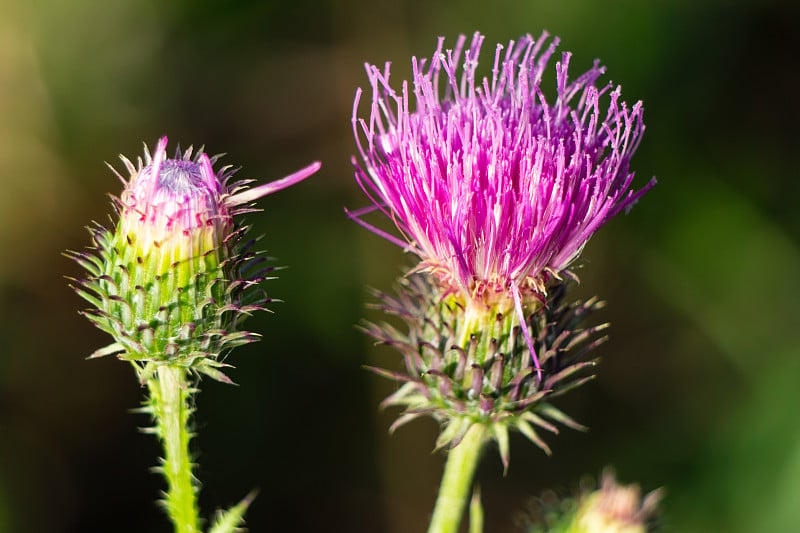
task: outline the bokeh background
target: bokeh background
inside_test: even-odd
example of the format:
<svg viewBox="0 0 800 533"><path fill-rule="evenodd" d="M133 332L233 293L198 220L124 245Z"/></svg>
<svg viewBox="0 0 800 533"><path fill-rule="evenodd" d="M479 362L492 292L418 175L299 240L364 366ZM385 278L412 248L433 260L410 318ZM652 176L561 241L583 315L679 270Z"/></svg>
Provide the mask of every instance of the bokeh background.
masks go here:
<svg viewBox="0 0 800 533"><path fill-rule="evenodd" d="M610 222L586 247L578 295L598 294L610 303L597 319L614 323L597 380L560 404L592 429L587 435L568 431L549 439L555 453L550 459L522 438L512 438L512 465L505 479L496 453L488 452L479 470L489 533L511 532L530 498L549 488L568 495L581 479L614 464L621 480L667 491L662 522L665 532L800 532L800 176L798 172L798 3L773 1L514 0L449 2L410 0L180 1L0 0L0 532L167 532L167 521L153 501L163 485L149 469L156 462L157 443L137 429L149 421L132 412L143 396L130 367L113 359L86 361L83 357L108 341L76 312L83 304L62 278L80 271L59 253L88 245L88 221L108 222L109 194L121 188L103 161L118 165L118 152L134 157L165 132L173 143L203 145L243 168L241 175L268 181L320 158L325 166L313 179L262 201L264 212L249 217L270 253L288 268L267 285L276 311L248 322L265 340L234 352L236 387L204 381L197 417L202 510L231 506L255 486L261 490L247 517L251 531L424 532L437 489L444 456L431 453L438 428L428 419L386 435L395 412L380 412L376 405L394 386L362 370L363 364L399 365L392 350L375 347L353 326L368 315L366 285L388 290L409 257L346 219L342 208L366 205L352 178L350 116L355 88L366 84L362 63L392 60L395 81L408 77L411 55L430 55L437 37L484 31L490 44L546 29L562 38L562 49L572 50L576 74L599 56L628 101L645 100L647 132L634 162L640 186L653 174L660 182L629 215Z"/></svg>

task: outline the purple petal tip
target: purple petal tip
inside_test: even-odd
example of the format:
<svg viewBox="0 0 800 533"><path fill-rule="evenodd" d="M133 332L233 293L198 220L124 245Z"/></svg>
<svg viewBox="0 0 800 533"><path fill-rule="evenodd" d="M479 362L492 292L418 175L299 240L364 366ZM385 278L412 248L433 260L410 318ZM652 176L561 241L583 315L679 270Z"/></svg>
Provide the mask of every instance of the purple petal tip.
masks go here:
<svg viewBox="0 0 800 533"><path fill-rule="evenodd" d="M309 177L318 171L321 167L321 162L317 161L290 175L275 181L255 187L254 187L228 198L227 205L232 206L247 204L260 198L291 186Z"/></svg>

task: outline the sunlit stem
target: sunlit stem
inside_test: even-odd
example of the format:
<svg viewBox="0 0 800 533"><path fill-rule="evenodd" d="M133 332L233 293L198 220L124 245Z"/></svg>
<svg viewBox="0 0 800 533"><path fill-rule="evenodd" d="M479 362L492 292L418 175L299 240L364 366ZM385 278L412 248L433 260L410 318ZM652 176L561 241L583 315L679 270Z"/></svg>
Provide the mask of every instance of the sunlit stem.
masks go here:
<svg viewBox="0 0 800 533"><path fill-rule="evenodd" d="M477 423L472 425L458 445L450 449L428 533L457 533L469 495L475 470L477 466L485 440L485 427L481 424Z"/></svg>
<svg viewBox="0 0 800 533"><path fill-rule="evenodd" d="M159 367L155 376L148 381L153 411L157 426L157 431L163 446L165 456L162 469L168 488L164 503L168 514L173 523L175 533L200 533L197 505L197 488L193 480L191 459L189 452L190 433L187 426L192 410L189 402L191 391L187 383L187 369L163 365Z"/></svg>

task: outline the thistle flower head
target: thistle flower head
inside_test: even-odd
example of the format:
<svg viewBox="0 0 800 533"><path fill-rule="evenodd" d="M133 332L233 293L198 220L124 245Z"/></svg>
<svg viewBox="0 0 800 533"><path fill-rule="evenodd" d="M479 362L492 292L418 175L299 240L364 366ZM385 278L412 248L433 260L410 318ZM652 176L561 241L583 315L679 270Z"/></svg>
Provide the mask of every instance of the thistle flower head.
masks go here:
<svg viewBox="0 0 800 533"><path fill-rule="evenodd" d="M115 201L119 218L113 231L100 226L93 228L94 252L74 252L70 254L87 270L89 277L76 281L76 291L94 306L86 314L94 324L114 337L115 342L94 354L99 356L114 353L137 364L144 379L160 364L184 366L226 381L220 370L222 357L233 347L256 339L255 334L237 329L241 321L269 301L259 284L271 270L252 248L255 239L245 239L248 228L235 221L236 215L253 210L249 205L254 200L298 182L316 172L320 165L316 163L278 181L251 188L249 180L230 182L235 172L229 165L215 172L213 166L217 158L191 148L170 158L166 156L167 138L162 137L151 155L145 146L144 158L135 165L125 157L120 157L131 175L127 180L116 174L126 187Z"/></svg>
<svg viewBox="0 0 800 533"><path fill-rule="evenodd" d="M618 212L629 207L654 184L654 180L636 193L630 188L634 176L628 165L644 130L641 101L629 107L621 98L620 86L596 83L605 70L597 62L586 72L571 80L568 71L571 55L565 51L556 65L556 97L546 97L540 82L559 41L544 34L536 41L529 35L496 49L491 76L480 79L475 75L483 37L476 32L468 48L462 35L453 50L445 50L442 38L430 61L413 59L413 83L404 82L399 93L390 86L388 62L384 69L366 64L373 95L368 118L358 117L359 90L353 110L353 127L363 164L354 160L357 181L375 206L350 214L357 221L421 257L422 267L435 273L446 289L461 292L468 301L507 297L515 294L544 296L548 280L558 277L571 265L594 232ZM403 237L402 241L367 224L360 217L375 208L393 220Z"/></svg>

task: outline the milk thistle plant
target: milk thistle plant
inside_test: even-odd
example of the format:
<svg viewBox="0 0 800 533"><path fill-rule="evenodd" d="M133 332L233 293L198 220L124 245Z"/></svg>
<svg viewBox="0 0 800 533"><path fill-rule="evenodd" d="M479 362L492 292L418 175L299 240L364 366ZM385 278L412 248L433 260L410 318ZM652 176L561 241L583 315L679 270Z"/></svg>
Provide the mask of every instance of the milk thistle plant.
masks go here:
<svg viewBox="0 0 800 533"><path fill-rule="evenodd" d="M559 42L545 34L535 41L530 35L496 48L490 76L479 79L476 74L483 37L476 33L468 46L464 35L448 50L442 38L430 60L412 59L413 79L396 91L389 82L390 68L365 65L372 92L367 117L359 116L360 88L356 94L352 122L360 159L353 157L356 181L374 205L349 214L356 222L420 258L401 281L398 295L381 294L379 307L406 322L405 332L386 324L366 324L369 335L398 349L405 360L405 372L372 369L402 384L383 404L405 408L391 429L425 414L442 423L437 447L448 447L448 457L429 533L457 532L479 457L487 442L496 441L505 469L509 462L509 430L519 431L549 455L550 449L538 432L558 432L557 424L579 429L583 427L553 405L551 400L592 378L592 349L606 338L599 335L606 325L583 326L584 318L602 304L595 299L570 303L565 296L569 283L577 278L571 269L591 235L615 215L631 207L655 183L654 179L635 192L629 162L644 132L641 101L629 106L621 98L621 87L597 82L606 70L597 63L572 80L568 74L571 55L565 52L555 66L556 97L546 97L541 80ZM380 230L363 219L370 211L380 211L396 224L400 237Z"/></svg>
<svg viewBox="0 0 800 533"><path fill-rule="evenodd" d="M231 384L225 373L225 357L234 347L257 340L258 334L240 329L243 319L270 302L261 285L273 269L253 247L256 240L247 236L249 228L238 220L240 214L253 210L253 201L303 180L321 167L317 162L285 178L250 188L251 180L230 181L235 172L229 165L214 171L217 157L210 157L201 150L193 154L192 148L167 158L167 137L162 137L151 155L145 146L144 161L140 157L136 165L120 156L130 176L127 180L115 171L125 187L121 195L113 200L118 217L113 230L97 225L90 228L94 245L89 251L68 253L87 271L87 278L72 281L76 292L93 306L84 313L93 324L113 337L113 342L89 357L113 355L130 362L149 394L142 411L151 415L155 424L150 430L163 444L164 456L158 468L166 479L167 489L163 503L177 533L189 533L202 531L197 505L198 481L193 477L189 425L200 375ZM239 526L250 497L219 515L209 530L213 533L232 532Z"/></svg>

